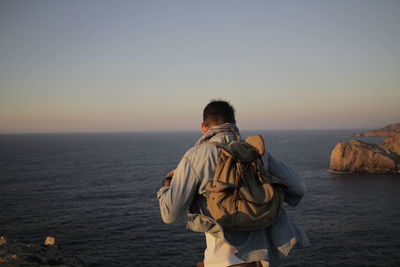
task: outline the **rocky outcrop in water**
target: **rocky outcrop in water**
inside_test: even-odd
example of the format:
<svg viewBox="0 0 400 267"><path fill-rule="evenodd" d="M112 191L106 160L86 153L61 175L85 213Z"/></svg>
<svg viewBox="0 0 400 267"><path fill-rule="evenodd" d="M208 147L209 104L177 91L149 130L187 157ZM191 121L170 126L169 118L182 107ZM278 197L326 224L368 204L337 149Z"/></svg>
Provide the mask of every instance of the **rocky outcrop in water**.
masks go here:
<svg viewBox="0 0 400 267"><path fill-rule="evenodd" d="M359 137L371 137L384 136L388 136L392 134L396 134L400 133L400 123L394 123L396 124L391 124L384 127L380 129L371 130L364 133L360 132L356 133L356 136Z"/></svg>
<svg viewBox="0 0 400 267"><path fill-rule="evenodd" d="M354 139L347 143L338 143L333 150L331 154L330 169L334 171L357 172L400 172L400 134L394 134L396 135L391 135L378 144L371 144L358 140L354 140Z"/></svg>
<svg viewBox="0 0 400 267"><path fill-rule="evenodd" d="M24 244L14 241L8 240L2 236L0 239L0 266L13 266L17 267L21 266L47 266L80 267L85 266L83 262L76 258L66 254L57 244L53 237L47 237L45 241L46 245L38 244Z"/></svg>

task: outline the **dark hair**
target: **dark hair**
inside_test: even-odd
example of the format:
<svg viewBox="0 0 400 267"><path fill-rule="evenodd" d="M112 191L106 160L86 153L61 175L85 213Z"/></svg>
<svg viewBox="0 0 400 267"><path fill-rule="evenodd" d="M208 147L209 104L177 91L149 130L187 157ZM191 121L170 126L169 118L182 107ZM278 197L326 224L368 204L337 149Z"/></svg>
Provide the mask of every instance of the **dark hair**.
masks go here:
<svg viewBox="0 0 400 267"><path fill-rule="evenodd" d="M235 111L233 107L228 101L220 100L211 100L211 102L207 104L203 111L203 122L206 126L219 125L223 124L224 123L232 123L236 124L235 115Z"/></svg>

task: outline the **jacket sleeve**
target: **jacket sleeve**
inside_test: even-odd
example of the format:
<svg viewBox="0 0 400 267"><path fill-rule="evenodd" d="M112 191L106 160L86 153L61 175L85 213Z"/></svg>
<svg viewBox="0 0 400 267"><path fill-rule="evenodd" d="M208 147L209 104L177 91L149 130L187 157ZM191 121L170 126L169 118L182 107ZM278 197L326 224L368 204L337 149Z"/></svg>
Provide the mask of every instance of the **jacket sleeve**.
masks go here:
<svg viewBox="0 0 400 267"><path fill-rule="evenodd" d="M268 171L272 174L277 177L286 185L285 194L285 200L291 207L297 206L301 199L306 193L306 187L304 182L300 176L293 170L280 161L275 159L268 151L265 156L265 159L268 163Z"/></svg>
<svg viewBox="0 0 400 267"><path fill-rule="evenodd" d="M187 159L183 158L178 165L173 176L170 186L165 186L160 189L157 194L157 197L159 201L161 216L163 221L168 224L178 221L186 212L193 201L200 180Z"/></svg>

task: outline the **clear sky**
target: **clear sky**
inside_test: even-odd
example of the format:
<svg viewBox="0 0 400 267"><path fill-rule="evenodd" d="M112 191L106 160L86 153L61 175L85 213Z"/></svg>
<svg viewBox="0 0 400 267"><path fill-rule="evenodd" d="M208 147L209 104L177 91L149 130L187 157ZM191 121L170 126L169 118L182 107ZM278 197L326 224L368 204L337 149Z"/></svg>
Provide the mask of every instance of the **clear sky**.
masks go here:
<svg viewBox="0 0 400 267"><path fill-rule="evenodd" d="M58 0L0 0L0 133L15 132L130 131L163 130L196 130L202 119L202 110L209 100L216 98L228 99L236 108L239 127L243 129L367 128L380 127L393 122L400 122L400 0L276 1L214 0L210 1L136 0Z"/></svg>

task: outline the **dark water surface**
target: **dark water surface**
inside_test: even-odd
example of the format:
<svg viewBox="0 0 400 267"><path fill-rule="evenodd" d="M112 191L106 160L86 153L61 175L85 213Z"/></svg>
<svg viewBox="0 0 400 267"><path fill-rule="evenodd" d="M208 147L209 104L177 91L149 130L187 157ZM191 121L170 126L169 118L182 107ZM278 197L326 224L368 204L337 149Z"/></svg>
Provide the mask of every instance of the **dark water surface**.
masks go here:
<svg viewBox="0 0 400 267"><path fill-rule="evenodd" d="M185 230L185 222L169 225L162 224L155 194L165 173L174 168L183 154L199 137L199 133L124 133L44 134L0 135L0 235L26 242L42 242L46 235L55 236L66 250L78 256L92 266L193 266L196 261L201 261L205 245L202 234ZM262 133L272 154L299 172L307 183L308 193L297 208L286 207L289 216L307 232L312 243L311 247L293 250L282 266L400 266L400 174L335 174L328 171L330 152L338 141L349 141L355 131L345 130L310 130L306 131L267 131Z"/></svg>

